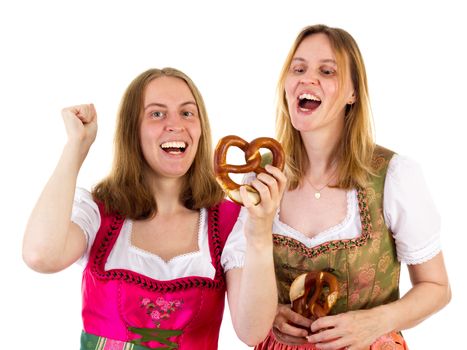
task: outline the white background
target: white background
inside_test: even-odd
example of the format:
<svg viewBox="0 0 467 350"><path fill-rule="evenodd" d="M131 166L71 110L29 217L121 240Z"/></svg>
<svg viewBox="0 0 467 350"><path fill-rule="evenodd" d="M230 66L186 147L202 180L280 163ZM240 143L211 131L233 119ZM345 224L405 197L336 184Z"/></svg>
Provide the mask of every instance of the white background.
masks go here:
<svg viewBox="0 0 467 350"><path fill-rule="evenodd" d="M462 253L466 245L465 210L466 111L466 35L465 13L457 1L282 1L278 2L230 1L79 1L2 1L0 8L0 102L1 202L0 206L2 247L0 258L1 280L0 309L2 348L39 349L78 349L81 325L80 308L81 267L75 266L54 275L42 275L29 270L21 260L22 235L29 214L42 188L52 171L65 141L65 134L60 115L61 108L73 104L94 102L98 111L99 133L79 176L79 185L89 188L108 173L112 157L112 141L116 111L124 89L137 74L151 67L173 66L187 73L195 82L204 96L212 124L214 141L227 134L237 134L248 140L261 136L274 136L274 92L280 68L297 33L306 25L320 23L344 28L356 38L366 61L378 143L420 161L443 220L443 247L454 296L450 305L405 335L412 350L458 348L458 341L465 332L457 320L467 311L466 262ZM247 349L234 335L227 310L220 337L219 349ZM404 267L401 284L402 293L408 290L409 283Z"/></svg>

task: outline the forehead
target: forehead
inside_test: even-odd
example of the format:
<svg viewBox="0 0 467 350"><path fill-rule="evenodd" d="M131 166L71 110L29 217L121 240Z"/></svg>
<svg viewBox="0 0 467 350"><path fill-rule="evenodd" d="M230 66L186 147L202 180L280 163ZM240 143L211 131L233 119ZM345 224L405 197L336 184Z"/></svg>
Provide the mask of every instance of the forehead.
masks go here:
<svg viewBox="0 0 467 350"><path fill-rule="evenodd" d="M195 99L188 85L183 79L175 77L163 76L152 80L153 81L149 82L145 89L144 97L145 105L149 102L154 102L175 103L179 102L183 103L189 101L195 102Z"/></svg>
<svg viewBox="0 0 467 350"><path fill-rule="evenodd" d="M336 61L336 56L332 48L331 43L327 35L322 33L317 33L308 36L304 38L298 46L296 51L294 55L294 59L301 58L307 60L331 60Z"/></svg>

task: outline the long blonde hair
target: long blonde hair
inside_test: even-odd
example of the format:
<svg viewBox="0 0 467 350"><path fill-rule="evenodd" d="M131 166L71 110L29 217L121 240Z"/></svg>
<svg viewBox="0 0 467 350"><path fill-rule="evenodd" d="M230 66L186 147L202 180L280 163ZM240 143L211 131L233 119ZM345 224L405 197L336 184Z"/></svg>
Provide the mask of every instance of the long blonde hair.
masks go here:
<svg viewBox="0 0 467 350"><path fill-rule="evenodd" d="M286 155L286 173L289 179L289 189L293 190L299 186L308 166L308 159L301 135L292 125L285 94L285 82L292 61L298 47L305 38L311 35L321 33L326 35L336 56L338 71L339 86L343 87L348 68L355 93L356 101L351 105L346 105L346 113L342 138L335 155L338 162L337 172L338 176L336 187L346 189L366 185L369 174L372 174L371 159L375 145L374 140L371 114L365 65L360 51L356 42L350 34L339 28L332 28L325 25L312 25L304 28L298 35L289 52L280 74L277 90L276 129L276 136L283 146Z"/></svg>
<svg viewBox="0 0 467 350"><path fill-rule="evenodd" d="M143 171L146 162L142 153L139 130L141 121L144 94L147 85L153 80L163 76L175 77L181 79L187 84L193 95L197 106L202 130L195 159L185 176L184 185L180 194L180 199L187 208L194 209L213 206L222 200L224 194L215 179L212 164L212 142L209 122L204 102L199 90L188 76L179 70L172 68L165 68L161 69L150 69L142 73L133 80L127 88L122 98L117 118L117 125L114 140L114 157L113 164L110 174L93 188L93 195L96 200L103 202L107 212L117 212L132 219L143 219L156 215L157 207L153 194L144 178Z"/></svg>

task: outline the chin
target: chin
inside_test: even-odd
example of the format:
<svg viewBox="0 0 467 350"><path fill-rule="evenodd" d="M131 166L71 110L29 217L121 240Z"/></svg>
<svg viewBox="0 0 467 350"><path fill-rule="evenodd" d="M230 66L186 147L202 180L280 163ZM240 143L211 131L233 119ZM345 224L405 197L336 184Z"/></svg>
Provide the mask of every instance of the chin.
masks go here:
<svg viewBox="0 0 467 350"><path fill-rule="evenodd" d="M309 125L312 123L306 122L301 121L299 122L292 122L292 125L294 129L300 132L304 132L311 131L314 129L313 125Z"/></svg>
<svg viewBox="0 0 467 350"><path fill-rule="evenodd" d="M181 169L174 169L166 173L167 177L178 178L184 177L188 172L189 168L185 168Z"/></svg>

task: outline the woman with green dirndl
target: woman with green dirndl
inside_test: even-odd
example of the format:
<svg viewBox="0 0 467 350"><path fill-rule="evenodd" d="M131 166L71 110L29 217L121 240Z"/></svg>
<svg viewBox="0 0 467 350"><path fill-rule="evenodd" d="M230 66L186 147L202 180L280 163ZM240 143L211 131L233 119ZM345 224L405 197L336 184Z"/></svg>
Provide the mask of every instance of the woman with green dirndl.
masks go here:
<svg viewBox="0 0 467 350"><path fill-rule="evenodd" d="M427 188L419 165L414 161L375 144L372 131L366 73L362 57L355 40L344 30L316 24L303 29L296 38L283 67L278 84L277 138L282 144L287 157L285 170L289 183L273 225L274 257L279 303L275 320L269 336L255 349L374 349L408 349L400 331L414 326L446 305L450 299L450 289L440 245L440 219ZM403 297L399 295L400 262L407 264L413 287Z"/></svg>

